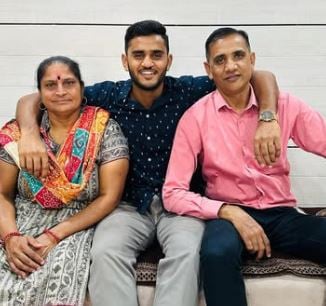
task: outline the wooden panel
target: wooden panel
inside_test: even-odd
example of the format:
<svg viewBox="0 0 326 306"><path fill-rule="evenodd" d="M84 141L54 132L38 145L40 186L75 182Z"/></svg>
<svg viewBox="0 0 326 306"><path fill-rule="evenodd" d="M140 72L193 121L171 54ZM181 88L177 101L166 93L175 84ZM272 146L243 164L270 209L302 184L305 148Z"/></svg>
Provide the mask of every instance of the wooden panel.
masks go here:
<svg viewBox="0 0 326 306"><path fill-rule="evenodd" d="M220 1L212 0L207 1L187 0L169 0L161 1L141 0L136 3L131 0L126 1L116 0L94 0L90 3L89 1L71 0L42 1L34 0L23 1L15 0L1 0L0 5L0 22L65 23L129 24L141 19L157 19L166 24L278 24L317 24L325 23L326 5L324 0L315 0L311 3L304 1L288 1L278 0L262 2L258 0L247 1L235 0L231 1L227 0Z"/></svg>
<svg viewBox="0 0 326 306"><path fill-rule="evenodd" d="M311 153L309 153L299 148L288 148L288 157L290 161L291 167L291 177L315 177L317 176L326 178L326 159ZM326 186L325 189L326 192ZM326 202L326 196L325 199Z"/></svg>
<svg viewBox="0 0 326 306"><path fill-rule="evenodd" d="M35 55L50 54L65 51L67 55L94 56L119 56L123 51L123 38L126 27L102 26L37 25L0 25L0 55ZM312 57L317 56L326 56L326 40L320 38L326 36L326 25L324 26L292 26L282 27L276 26L270 27L262 26L246 27L244 26L240 28L247 31L251 40L252 50L256 52L258 59L261 57L292 57L296 58L308 55ZM179 57L199 57L204 60L204 44L206 39L211 32L218 27L213 26L173 27L168 26L167 29L170 39L170 49L173 55Z"/></svg>
<svg viewBox="0 0 326 306"><path fill-rule="evenodd" d="M292 183L292 188L293 192L296 196L298 205L302 207L326 207L326 177L311 177L308 179L305 177L294 177L291 179Z"/></svg>
<svg viewBox="0 0 326 306"><path fill-rule="evenodd" d="M300 70L305 71L302 74L298 72L297 60L290 58L274 58L261 58L261 64L257 65L257 69L271 70L276 75L281 88L289 88L298 87L302 88L309 87L324 87L326 84L326 74L322 72L321 68L326 64L326 57L315 57L312 59L300 58ZM34 73L40 61L46 57L54 54L46 54L37 56L0 56L0 71L2 71L1 82L2 86L24 85L33 83ZM122 77L127 75L121 72L122 68L120 57L88 57L72 56L80 63L85 75L94 74L94 78L103 80L103 77L117 80ZM195 57L174 57L173 65L168 74L175 75L180 75L187 74L200 75L205 74L201 58ZM95 69L98 75L102 75L102 77L96 77L96 73L91 72Z"/></svg>
<svg viewBox="0 0 326 306"><path fill-rule="evenodd" d="M291 178L292 190L296 197L299 205L307 207L322 206L326 207L326 159L322 157L306 152L301 149L288 149L288 156L291 166Z"/></svg>
<svg viewBox="0 0 326 306"><path fill-rule="evenodd" d="M0 59L1 68L4 69L3 64L7 62L7 57L19 57L38 56L37 62L33 62L33 58L25 59L35 65L44 57L57 54L63 54L75 58L88 57L86 58L102 57L104 62L102 69L107 61L120 61L120 55L123 51L123 35L125 27L49 26L0 26L0 56L6 56ZM326 26L323 27L289 27L285 29L281 27L265 28L258 27L250 28L245 28L250 34L253 48L257 55L257 68L272 70L278 78L281 87L287 87L326 86L326 77L321 68L326 65L326 40L320 38L326 36ZM179 27L177 28L169 28L171 44L171 50L174 56L174 63L170 72L177 75L184 74L203 74L204 48L204 41L208 35L215 27ZM110 79L120 78L120 72L114 71L111 75ZM121 68L120 63L112 66Z"/></svg>
<svg viewBox="0 0 326 306"><path fill-rule="evenodd" d="M35 71L37 66L44 56L31 56L27 57L21 56L12 57L4 56L0 56L0 69L3 73L0 76L0 104L5 99L12 101L12 97L16 97L20 87L36 88L35 75ZM310 77L305 80L307 84L303 84L303 81L297 78L295 83L301 83L302 87L298 86L286 86L286 77L282 74L288 73L294 80L296 72L292 66L287 67L292 72L284 71L290 61L283 61L285 67L282 67L282 72L273 71L278 78L280 88L290 92L295 95L303 99L326 117L326 94L325 90L326 86L326 76L320 76L320 79L313 77L314 73L310 73L312 69L318 70L319 61L302 63L302 67L309 72ZM88 84L105 80L118 80L128 78L128 73L123 70L120 61L120 57L73 57L80 63L84 81ZM197 58L175 58L173 66L169 73L173 75L191 74L200 75L205 73L201 61ZM314 82L319 82L316 87Z"/></svg>
<svg viewBox="0 0 326 306"><path fill-rule="evenodd" d="M0 87L13 87L13 91L15 87L36 86L35 75L38 64L46 57L50 56L50 54L43 56L17 56L13 57L9 56L0 56L0 71L5 72L0 75ZM103 81L108 79L113 80L125 79L129 76L127 72L123 70L120 57L81 57L75 56L73 57L80 65L81 71L86 84L90 84L96 82Z"/></svg>
<svg viewBox="0 0 326 306"><path fill-rule="evenodd" d="M1 121L3 117L6 121L7 120L14 117L16 108L16 105L18 100L21 96L35 91L35 88L32 86L26 87L18 87L14 88L10 87L0 87L0 124L2 125L5 121Z"/></svg>
<svg viewBox="0 0 326 306"><path fill-rule="evenodd" d="M0 79L1 101L15 101L20 87L35 87L34 72L39 62L46 57L55 54L64 54L72 57L80 62L85 81L89 84L107 79L117 80L127 78L128 74L123 70L120 61L120 55L123 49L123 35L126 27L57 26L0 26ZM280 88L289 91L305 100L326 116L325 90L326 78L323 68L326 63L326 40L320 38L326 35L326 26L307 27L268 27L255 27L244 27L249 33L252 41L252 45L257 54L257 68L272 70L277 77ZM172 54L174 54L174 62L169 73L173 75L191 74L198 75L205 74L202 63L204 59L204 42L206 37L215 27L210 26L202 27L169 27ZM1 110L7 107L6 102Z"/></svg>
<svg viewBox="0 0 326 306"><path fill-rule="evenodd" d="M46 56L50 54L64 54L70 56L87 56L91 57L96 56L120 56L123 51L123 38L126 27L108 27L92 26L42 25L0 25L0 55L20 56L41 55Z"/></svg>
<svg viewBox="0 0 326 306"><path fill-rule="evenodd" d="M15 58L22 56L24 60L36 66L39 61L48 55L63 54L76 58L103 58L104 63L102 69L107 61L118 61L119 65L111 67L120 67L120 56L123 51L123 34L126 27L48 26L0 26L0 53L1 69L5 69L5 63L15 66ZM324 86L326 77L321 68L326 64L326 40L320 39L326 35L326 26L322 27L289 27L285 29L281 27L266 28L256 27L244 27L250 34L253 48L257 55L257 68L272 70L278 78L281 86L291 87ZM173 27L169 29L171 44L171 51L174 56L174 62L171 73L176 74L203 74L204 48L204 41L208 35L215 27ZM111 72L109 78L114 79L117 71ZM8 57L14 58L14 60L8 61ZM122 75L118 73L118 78Z"/></svg>

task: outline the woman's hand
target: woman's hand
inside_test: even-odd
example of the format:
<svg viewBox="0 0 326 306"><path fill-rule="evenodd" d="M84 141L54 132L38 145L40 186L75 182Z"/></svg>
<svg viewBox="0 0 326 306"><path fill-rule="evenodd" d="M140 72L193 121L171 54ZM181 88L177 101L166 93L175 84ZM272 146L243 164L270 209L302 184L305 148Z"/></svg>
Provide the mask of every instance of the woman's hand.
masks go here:
<svg viewBox="0 0 326 306"><path fill-rule="evenodd" d="M40 256L44 259L46 258L49 253L57 244L50 236L44 233L42 234L36 238L36 239L40 245L41 243L43 247L41 248L37 251Z"/></svg>
<svg viewBox="0 0 326 306"><path fill-rule="evenodd" d="M8 262L10 267L12 271L18 275L23 278L27 277L29 274L35 271L44 264L44 259L37 253L44 246L32 237L28 236L13 236L6 242L5 247Z"/></svg>

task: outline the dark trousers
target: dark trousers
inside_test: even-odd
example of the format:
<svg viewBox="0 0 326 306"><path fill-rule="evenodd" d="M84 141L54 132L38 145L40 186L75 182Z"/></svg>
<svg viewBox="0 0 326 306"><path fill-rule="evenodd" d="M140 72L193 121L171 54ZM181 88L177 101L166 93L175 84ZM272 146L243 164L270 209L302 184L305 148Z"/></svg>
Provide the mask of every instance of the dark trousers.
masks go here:
<svg viewBox="0 0 326 306"><path fill-rule="evenodd" d="M203 283L207 306L247 306L243 277L241 273L241 267L243 258L248 255L241 238L234 226L228 221L221 219L215 219L206 222L206 226L203 238L201 250L201 263L203 278ZM261 225L270 241L272 250L280 251L287 254L321 263L326 265L326 218L309 215L304 215L297 212L294 208L284 207L280 207L263 210L259 210L243 207L243 209Z"/></svg>

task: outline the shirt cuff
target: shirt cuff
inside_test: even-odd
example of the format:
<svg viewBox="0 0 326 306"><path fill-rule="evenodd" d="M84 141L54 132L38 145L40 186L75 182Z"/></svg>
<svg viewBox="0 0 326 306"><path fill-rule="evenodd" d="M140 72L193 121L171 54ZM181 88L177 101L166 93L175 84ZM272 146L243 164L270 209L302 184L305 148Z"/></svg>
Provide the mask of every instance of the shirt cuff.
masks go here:
<svg viewBox="0 0 326 306"><path fill-rule="evenodd" d="M205 198L203 204L202 202L204 208L202 212L203 214L203 218L206 219L214 219L218 218L218 213L221 206L226 202L222 201L213 200Z"/></svg>

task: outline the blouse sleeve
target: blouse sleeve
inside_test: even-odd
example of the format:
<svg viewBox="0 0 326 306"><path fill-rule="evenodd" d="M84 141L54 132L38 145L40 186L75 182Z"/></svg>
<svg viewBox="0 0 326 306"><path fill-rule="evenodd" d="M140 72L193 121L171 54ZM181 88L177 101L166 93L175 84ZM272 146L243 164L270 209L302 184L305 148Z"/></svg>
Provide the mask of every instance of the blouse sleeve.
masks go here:
<svg viewBox="0 0 326 306"><path fill-rule="evenodd" d="M0 147L0 160L1 160L7 163L15 165L15 161L13 159L5 149L1 146Z"/></svg>
<svg viewBox="0 0 326 306"><path fill-rule="evenodd" d="M123 134L122 130L118 124L114 119L110 119L108 123L105 131L103 137L102 143L100 148L99 157L99 164L102 164L123 158L129 158L129 150L127 140Z"/></svg>

